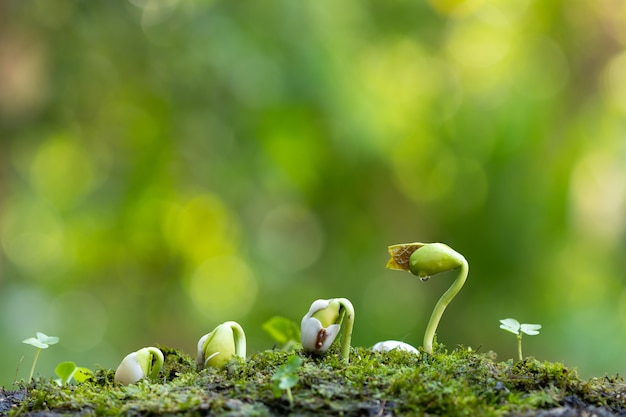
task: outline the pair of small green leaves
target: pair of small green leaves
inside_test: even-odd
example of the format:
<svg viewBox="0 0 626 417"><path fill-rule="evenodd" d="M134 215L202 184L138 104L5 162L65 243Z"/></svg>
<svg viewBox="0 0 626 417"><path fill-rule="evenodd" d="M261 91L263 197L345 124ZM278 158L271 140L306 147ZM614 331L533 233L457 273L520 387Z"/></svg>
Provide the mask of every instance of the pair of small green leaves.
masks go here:
<svg viewBox="0 0 626 417"><path fill-rule="evenodd" d="M22 341L22 342L26 344L31 345L40 349L46 349L51 345L55 344L59 342L59 338L54 336L48 336L41 332L37 332L35 337L31 337Z"/></svg>
<svg viewBox="0 0 626 417"><path fill-rule="evenodd" d="M70 383L72 379L79 383L83 382L90 378L92 374L92 371L88 369L83 367L78 367L74 362L69 361L58 364L55 369L55 373L60 378L56 380L57 384L62 385Z"/></svg>
<svg viewBox="0 0 626 417"><path fill-rule="evenodd" d="M31 369L28 381L31 382L33 377L34 370L36 365L39 354L42 349L46 349L51 345L55 344L59 342L59 338L54 336L49 336L41 332L37 332L36 337L32 337L21 341L26 344L31 345L37 348Z"/></svg>
<svg viewBox="0 0 626 417"><path fill-rule="evenodd" d="M278 369L271 379L273 382L273 386L272 386L275 397L279 397L282 391L286 390L291 404L293 401L290 390L298 383L298 377L297 372L302 363L302 358L294 355L289 358L287 363L278 368Z"/></svg>
<svg viewBox="0 0 626 417"><path fill-rule="evenodd" d="M510 318L500 320L500 328L520 336L520 332L529 335L537 335L542 327L540 324L525 324L527 323L520 324L517 320Z"/></svg>

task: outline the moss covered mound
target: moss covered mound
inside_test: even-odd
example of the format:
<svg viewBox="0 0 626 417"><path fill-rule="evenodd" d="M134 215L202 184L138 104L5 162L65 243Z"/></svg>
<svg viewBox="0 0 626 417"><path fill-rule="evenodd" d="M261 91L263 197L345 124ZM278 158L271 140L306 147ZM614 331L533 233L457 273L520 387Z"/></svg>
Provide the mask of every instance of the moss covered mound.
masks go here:
<svg viewBox="0 0 626 417"><path fill-rule="evenodd" d="M90 381L60 387L53 381L37 380L17 391L2 391L5 408L0 410L0 415L46 416L59 415L222 415L230 416L309 415L372 416L417 415L474 416L555 416L588 415L605 416L626 415L626 386L620 377L583 380L575 372L558 363L542 362L529 358L521 362L497 362L493 353L478 353L464 347L449 352L439 345L433 355L415 355L405 352L376 353L363 348L353 348L350 365L340 362L336 349L323 357L311 357L298 352L266 351L253 354L245 363L234 361L221 370L209 369L197 372L194 360L184 353L161 347L165 355L165 364L158 381L142 381L134 385L122 386L113 383L114 370L98 369ZM287 391L276 387L272 377L291 355L302 355L303 362L295 373L297 381L291 389L293 403L289 401Z"/></svg>

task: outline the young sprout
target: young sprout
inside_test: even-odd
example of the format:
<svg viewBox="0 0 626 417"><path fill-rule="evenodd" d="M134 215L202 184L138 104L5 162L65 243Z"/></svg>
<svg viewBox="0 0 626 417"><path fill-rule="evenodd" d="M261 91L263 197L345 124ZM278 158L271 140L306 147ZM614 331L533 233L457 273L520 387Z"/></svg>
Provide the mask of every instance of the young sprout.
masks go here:
<svg viewBox="0 0 626 417"><path fill-rule="evenodd" d="M271 379L273 383L272 387L274 395L277 399L280 395L282 390L286 390L289 403L291 409L293 406L293 398L291 388L297 384L298 380L297 372L302 363L302 359L298 356L293 355L289 358L287 363L279 367Z"/></svg>
<svg viewBox="0 0 626 417"><path fill-rule="evenodd" d="M29 384L32 380L33 375L38 356L42 349L46 349L51 345L55 344L59 342L59 337L49 336L41 332L37 332L36 337L32 337L21 341L26 344L31 345L37 348L34 359L31 369L29 377Z"/></svg>
<svg viewBox="0 0 626 417"><path fill-rule="evenodd" d="M199 368L212 367L217 368L221 368L234 357L238 357L245 360L246 356L246 338L242 327L237 322L229 321L218 326L211 332L203 336L199 341L197 347L197 364Z"/></svg>
<svg viewBox="0 0 626 417"><path fill-rule="evenodd" d="M423 346L427 353L432 354L433 348L433 341L438 324L447 306L463 286L467 277L469 269L468 263L463 256L446 245L441 243L418 243L401 244L389 246L388 251L391 257L385 267L392 269L409 271L418 277L423 281L427 281L431 276L460 268L457 278L448 290L444 293L435 306L425 332Z"/></svg>
<svg viewBox="0 0 626 417"><path fill-rule="evenodd" d="M332 344L340 330L343 322L345 322L341 343L341 355L344 363L349 363L349 359L351 339L354 320L354 309L350 301L344 298L333 298L335 299L324 300L320 299L313 302L308 312L303 318L301 322L301 342L304 350L312 353L321 354L325 353Z"/></svg>
<svg viewBox="0 0 626 417"><path fill-rule="evenodd" d="M522 350L522 334L524 333L528 335L537 335L542 327L540 324L520 324L517 320L510 318L500 320L500 328L510 332L517 335L518 347L518 356L520 361L524 360L523 359Z"/></svg>
<svg viewBox="0 0 626 417"><path fill-rule="evenodd" d="M405 351L419 355L419 351L413 346L403 342L394 340L386 340L388 341L377 342L372 348L373 351L378 352L388 352L392 350L400 350Z"/></svg>
<svg viewBox="0 0 626 417"><path fill-rule="evenodd" d="M154 380L162 368L164 361L164 355L158 348L152 347L146 347L127 355L122 361L116 370L114 378L114 382L126 385L135 383L142 379L147 377Z"/></svg>

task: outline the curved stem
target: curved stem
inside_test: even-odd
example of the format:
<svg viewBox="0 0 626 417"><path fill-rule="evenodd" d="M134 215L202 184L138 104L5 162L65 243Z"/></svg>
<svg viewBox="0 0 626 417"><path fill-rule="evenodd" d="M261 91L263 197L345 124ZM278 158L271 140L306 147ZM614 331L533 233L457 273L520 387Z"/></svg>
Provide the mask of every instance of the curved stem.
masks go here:
<svg viewBox="0 0 626 417"><path fill-rule="evenodd" d="M518 342L518 351L519 361L521 361L523 360L522 349L522 335L521 331L520 331L517 336Z"/></svg>
<svg viewBox="0 0 626 417"><path fill-rule="evenodd" d="M150 357L149 371L147 376L151 379L155 379L162 368L164 363L164 358L163 354L160 349L153 347L144 348L151 354Z"/></svg>
<svg viewBox="0 0 626 417"><path fill-rule="evenodd" d="M433 340L441 317L447 306L463 286L467 277L469 270L468 262L461 256L461 264L459 273L456 279L451 286L442 296L437 303L432 313L425 332L423 344L424 350L431 355L433 351Z"/></svg>
<svg viewBox="0 0 626 417"><path fill-rule="evenodd" d="M233 336L235 345L235 355L245 360L246 356L246 338L243 329L237 322L232 321L227 323L231 328L233 332Z"/></svg>
<svg viewBox="0 0 626 417"><path fill-rule="evenodd" d="M342 322L343 330L341 342L341 353L342 359L345 364L349 364L349 359L351 344L351 338L353 329L354 319L355 314L354 309L351 303L348 299L342 298L338 298L337 300L345 311L344 316Z"/></svg>

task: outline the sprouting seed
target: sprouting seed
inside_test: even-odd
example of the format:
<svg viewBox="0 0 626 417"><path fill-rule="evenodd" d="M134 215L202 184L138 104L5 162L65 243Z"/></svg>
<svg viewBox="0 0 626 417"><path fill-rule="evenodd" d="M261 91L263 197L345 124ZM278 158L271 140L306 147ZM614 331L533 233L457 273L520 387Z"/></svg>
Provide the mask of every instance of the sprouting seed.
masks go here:
<svg viewBox="0 0 626 417"><path fill-rule="evenodd" d="M451 286L441 297L435 306L425 332L423 346L426 353L433 354L433 341L438 324L447 306L463 286L469 271L468 263L462 255L443 243L424 243L416 242L414 243L400 244L389 246L388 251L391 257L386 266L387 268L408 271L417 276L424 282L434 275L444 272L459 269L457 277Z"/></svg>

